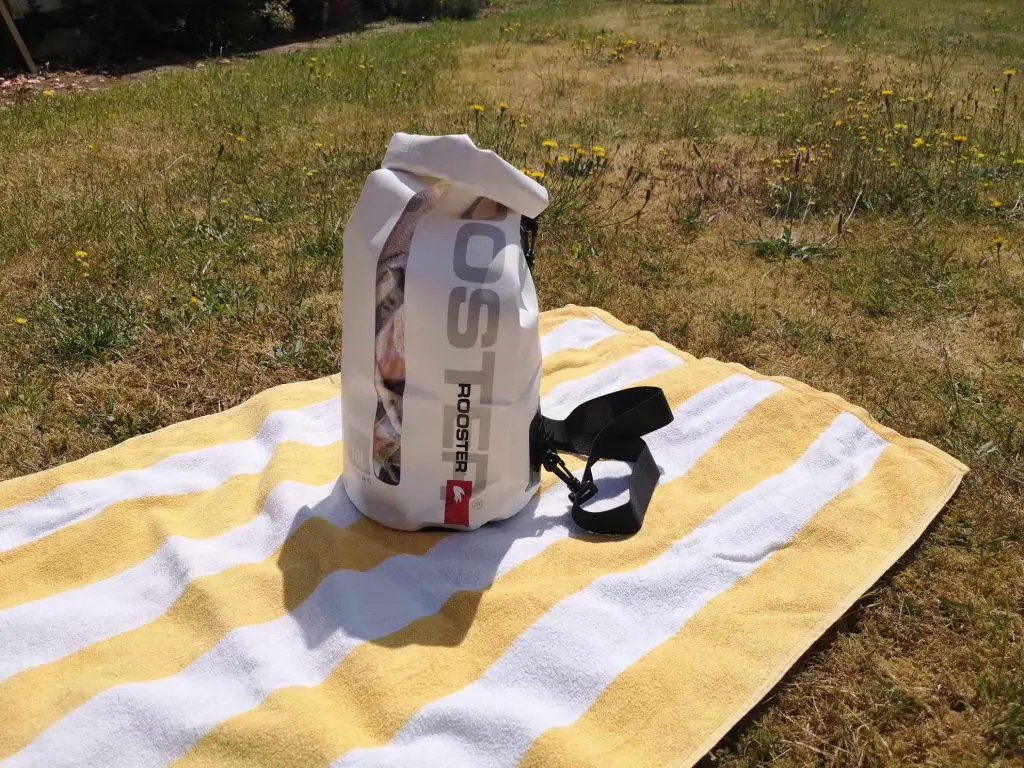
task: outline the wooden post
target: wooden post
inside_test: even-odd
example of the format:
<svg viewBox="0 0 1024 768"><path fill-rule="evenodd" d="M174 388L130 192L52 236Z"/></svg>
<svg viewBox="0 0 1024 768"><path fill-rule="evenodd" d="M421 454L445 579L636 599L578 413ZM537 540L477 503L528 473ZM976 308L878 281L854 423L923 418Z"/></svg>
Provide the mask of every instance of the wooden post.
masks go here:
<svg viewBox="0 0 1024 768"><path fill-rule="evenodd" d="M27 66L32 74L38 74L38 68L33 60L27 47L18 31L13 18L6 5L5 0L0 0L0 13L9 31Z"/></svg>

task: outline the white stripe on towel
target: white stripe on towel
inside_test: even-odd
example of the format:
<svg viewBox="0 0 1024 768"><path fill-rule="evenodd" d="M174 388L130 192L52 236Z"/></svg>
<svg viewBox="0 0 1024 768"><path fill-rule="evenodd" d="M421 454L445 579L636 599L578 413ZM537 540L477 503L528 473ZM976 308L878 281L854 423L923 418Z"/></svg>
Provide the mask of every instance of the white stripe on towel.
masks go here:
<svg viewBox="0 0 1024 768"><path fill-rule="evenodd" d="M0 682L37 664L53 662L95 643L134 629L156 619L176 601L194 578L211 575L244 563L258 562L271 556L300 521L292 521L296 508L317 503L327 497L331 487L315 488L296 483L282 483L271 492L262 512L250 521L213 538L170 537L153 555L135 566L106 579L0 611ZM600 326L615 334L616 330L594 317L593 322L569 320L555 328L545 338L558 334L558 349L583 348L600 340ZM620 361L619 375L627 378L652 367L680 365L680 358L660 348L651 346ZM334 502L323 512L306 512L326 517L339 526L351 524L359 515L340 487ZM574 404L581 390L568 382L545 397L545 405ZM601 372L587 379L587 391L601 394L608 390L608 377ZM340 439L339 402L333 398L327 420ZM323 403L316 406L323 417ZM295 437L294 428L286 432Z"/></svg>
<svg viewBox="0 0 1024 768"><path fill-rule="evenodd" d="M543 356L547 356L565 349L580 349L589 347L621 332L596 317L587 318L574 318L566 320L541 338L541 348Z"/></svg>
<svg viewBox="0 0 1024 768"><path fill-rule="evenodd" d="M324 578L308 599L286 616L270 622L238 628L178 674L162 679L121 685L102 692L60 720L4 764L12 767L32 765L45 756L48 766L81 766L101 763L107 766L163 765L183 755L202 736L219 723L258 705L267 695L285 686L317 686L357 645L392 633L418 619L436 612L457 591L484 588L505 573L570 535L565 488L556 484L516 516L465 535L448 535L422 556L397 555L366 572L337 571ZM672 455L659 458L673 472L683 472L762 399L779 390L779 385L738 375L697 395L676 411L680 426L667 428L687 443L671 445ZM637 368L636 357L650 355L645 349L573 384L579 388L562 396L579 400L595 395L595 380L612 389L627 386L683 363L677 355L647 357L647 367ZM133 750L109 750L110 744L133 744ZM608 369L620 372L608 378Z"/></svg>
<svg viewBox="0 0 1024 768"><path fill-rule="evenodd" d="M536 738L549 729L574 723L618 675L677 632L694 614L785 545L828 502L866 477L887 444L852 414L842 413L795 464L730 502L690 534L678 540L662 556L635 570L601 576L587 587L560 602L514 641L508 650L475 682L420 709L385 747L352 750L336 762L332 768L441 765L450 766L514 766Z"/></svg>
<svg viewBox="0 0 1024 768"><path fill-rule="evenodd" d="M278 410L267 416L253 438L172 455L144 469L123 471L111 476L67 483L32 501L0 511L0 553L31 543L70 525L94 517L112 504L137 498L190 493L213 489L234 475L258 473L266 467L278 446L286 442L296 441L315 446L326 446L341 439L340 399L336 397L300 409Z"/></svg>
<svg viewBox="0 0 1024 768"><path fill-rule="evenodd" d="M316 515L344 528L360 516L337 482L317 487L288 480L277 485L267 498L259 516L216 537L195 539L172 535L150 558L108 579L0 611L0 682L28 668L61 659L90 645L134 629L158 618L179 598L191 581L246 563L257 563L271 556L283 543L288 535L308 519Z"/></svg>
<svg viewBox="0 0 1024 768"><path fill-rule="evenodd" d="M616 361L583 378L568 380L552 388L542 399L542 409L545 416L556 419L565 418L577 406L585 400L598 397L630 385L620 383L624 380L633 383L646 379L653 375L649 371L661 373L683 364L685 360L662 347L650 346Z"/></svg>
<svg viewBox="0 0 1024 768"><path fill-rule="evenodd" d="M316 446L324 446L341 439L341 421L339 397L301 408L275 411L267 416L253 438L208 447L171 456L143 469L123 471L110 476L66 483L34 500L0 510L0 553L31 543L70 525L93 517L114 503L145 497L191 493L213 489L234 475L260 472L269 462L276 448L284 442L294 441ZM571 319L562 323L542 338L542 348L546 343L551 353L565 349L585 349L619 331L594 317L586 320Z"/></svg>

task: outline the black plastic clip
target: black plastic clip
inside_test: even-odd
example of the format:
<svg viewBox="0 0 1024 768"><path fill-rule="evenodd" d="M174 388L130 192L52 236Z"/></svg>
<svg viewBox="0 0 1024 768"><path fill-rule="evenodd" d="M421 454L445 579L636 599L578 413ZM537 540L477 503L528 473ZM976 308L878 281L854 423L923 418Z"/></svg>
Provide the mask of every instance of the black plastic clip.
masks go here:
<svg viewBox="0 0 1024 768"><path fill-rule="evenodd" d="M542 461L544 468L554 474L568 486L570 490L569 497L570 501L578 505L584 503L596 495L598 489L592 478L588 477L584 480L577 479L570 471L557 452L550 450L544 454Z"/></svg>

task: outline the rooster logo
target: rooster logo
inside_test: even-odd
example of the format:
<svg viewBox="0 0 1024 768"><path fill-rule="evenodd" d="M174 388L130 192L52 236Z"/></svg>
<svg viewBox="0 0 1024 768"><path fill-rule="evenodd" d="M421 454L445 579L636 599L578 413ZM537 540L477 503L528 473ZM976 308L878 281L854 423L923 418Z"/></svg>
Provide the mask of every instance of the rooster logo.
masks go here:
<svg viewBox="0 0 1024 768"><path fill-rule="evenodd" d="M470 501L473 491L473 485L472 481L451 479L446 482L443 495L444 503L444 523L453 525L468 526L470 521Z"/></svg>

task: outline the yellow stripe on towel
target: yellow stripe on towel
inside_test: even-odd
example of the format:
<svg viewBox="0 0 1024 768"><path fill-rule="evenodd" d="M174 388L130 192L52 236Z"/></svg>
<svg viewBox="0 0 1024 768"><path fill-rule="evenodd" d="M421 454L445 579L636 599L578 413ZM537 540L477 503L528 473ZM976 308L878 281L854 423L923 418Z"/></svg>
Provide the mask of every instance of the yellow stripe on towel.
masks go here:
<svg viewBox="0 0 1024 768"><path fill-rule="evenodd" d="M156 432L134 437L118 445L55 468L0 483L0 522L10 507L26 503L66 484L108 476L121 471L145 468L176 454L197 450L214 445L251 439L268 415L276 411L295 410L336 397L340 391L340 376L332 376L306 382L282 385L265 390L239 405L225 411L170 425Z"/></svg>
<svg viewBox="0 0 1024 768"><path fill-rule="evenodd" d="M0 758L21 747L47 726L95 694L123 681L155 679L176 673L216 643L231 629L275 620L306 599L326 575L338 570L368 570L395 553L418 555L426 552L447 533L394 531L362 518L343 530L314 517L292 534L282 547L265 561L238 566L190 583L175 604L155 621L95 644L48 665L34 667L0 683L0 718L9 715L11 724L0 737ZM112 526L99 534L111 542L103 551L112 567L138 562L162 543L157 535L147 536L147 523L166 518L155 532L197 536L197 530L182 530L190 515L198 515L198 526L242 522L258 513L261 499L278 483L288 480L317 485L336 479L341 468L342 449L339 443L315 450L297 443L283 446L262 475L233 478L214 491L169 499L170 507L137 509L123 524L139 526L139 534L119 535L114 523L105 523L104 515L71 527L10 554L17 554L77 537L96 537L99 524ZM601 363L593 364L577 350L567 349L544 359L556 372L542 381L542 396L569 382L590 377L651 348L646 339L622 335L596 343L591 350ZM92 565L91 578L70 582L75 568L52 572L66 590L95 579L99 571L89 552L67 547L66 556L73 559L77 551L82 568ZM43 582L12 593L39 597L57 591ZM36 556L23 562L45 569L46 559ZM545 476L545 488L553 484L553 478ZM207 536L216 532L200 528Z"/></svg>
<svg viewBox="0 0 1024 768"><path fill-rule="evenodd" d="M835 412L813 407L783 390L762 401L683 477L658 490L658 505L650 511L643 531L632 539L611 544L569 537L507 575L487 590L456 593L439 612L390 637L362 646L351 654L322 685L311 688L289 688L273 695L261 706L216 728L180 761L182 765L323 765L349 749L385 743L416 709L472 682L516 637L552 605L605 573L632 568L659 555L667 544L688 532L710 513L769 474L782 471L799 456L835 416ZM724 367L695 364L682 382L668 374L650 382L663 388L674 406L733 373ZM763 425L780 418L803 417L802 430L779 441ZM699 497L701 504L677 504L669 500ZM300 734L287 725L295 721L309 724ZM373 694L382 689L392 692L385 698Z"/></svg>
<svg viewBox="0 0 1024 768"><path fill-rule="evenodd" d="M169 496L145 495L112 504L91 518L69 525L35 541L0 554L0 569L5 574L0 584L0 609L34 600L106 578L142 561L156 550L168 536L177 535L199 538L211 537L242 524L257 514L263 496L277 483L286 479L304 482L307 461L317 467L334 456L336 471L340 471L342 450L338 442L321 448L293 442L281 444L261 473L228 476L213 490ZM541 384L542 396L562 383L596 373L613 363L650 347L645 339L621 334L598 342L587 350L565 349L544 359L545 375ZM52 562L61 562L61 568L52 568Z"/></svg>
<svg viewBox="0 0 1024 768"><path fill-rule="evenodd" d="M109 577L137 564L149 556L171 536L205 538L235 527L251 519L258 511L262 500L273 487L285 480L321 485L338 476L341 466L341 442L336 442L322 447L313 447L300 443L287 443L281 446L261 473L232 476L211 491L173 496L144 497L115 504L91 519L66 527L47 537L0 555L0 564L4 577L0 584L0 609L32 601Z"/></svg>
<svg viewBox="0 0 1024 768"><path fill-rule="evenodd" d="M706 605L677 635L623 672L580 720L570 727L551 729L535 742L522 761L524 768L585 765L655 767L693 764L716 744L736 721L766 695L803 652L832 624L906 551L946 502L956 486L948 484L949 462L927 453L911 454L891 446L883 452L868 477L818 512L788 547L777 552L749 576ZM931 490L924 499L918 493L922 486ZM920 516L922 502L931 514Z"/></svg>
<svg viewBox="0 0 1024 768"><path fill-rule="evenodd" d="M663 476L640 533L630 538L591 537L572 527L565 487L545 472L541 492L528 509L471 533L393 531L359 516L340 488L341 452L337 377L271 390L229 412L168 428L63 468L0 486L0 677L0 758L6 766L319 766L487 764L514 766L690 765L769 690L796 658L920 535L967 469L932 446L899 436L837 396L712 360L698 360L598 310L569 307L541 316L544 410L557 417L598 393L640 384L662 386L678 418L647 438ZM602 491L623 483L615 462L598 464ZM235 448L248 440L247 464ZM582 461L565 457L574 472Z"/></svg>
<svg viewBox="0 0 1024 768"><path fill-rule="evenodd" d="M405 532L388 529L364 518L342 530L321 518L313 517L296 530L275 554L262 562L237 566L226 571L191 582L173 606L153 622L93 645L51 664L34 667L0 684L0 716L5 724L0 740L0 759L25 745L45 728L99 692L128 681L156 679L176 673L215 644L232 628L270 621L280 617L307 598L325 576L341 568L360 571L372 568L398 551L416 556L429 550L446 532ZM288 572L287 588L281 574Z"/></svg>

